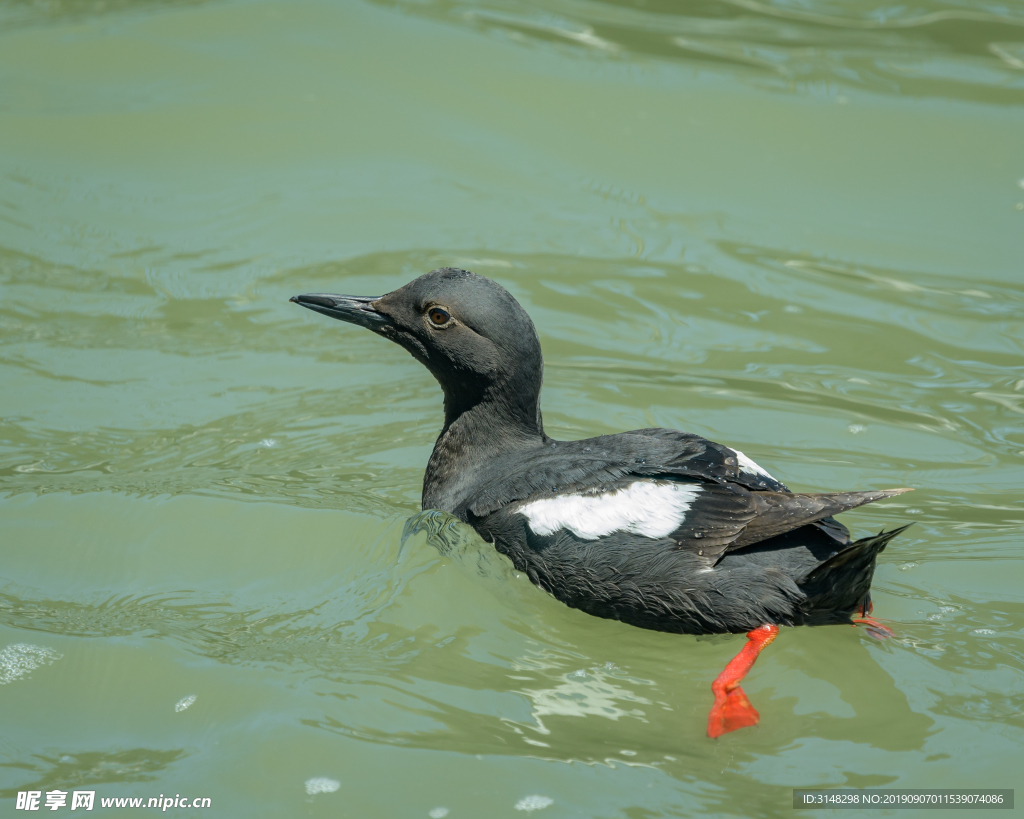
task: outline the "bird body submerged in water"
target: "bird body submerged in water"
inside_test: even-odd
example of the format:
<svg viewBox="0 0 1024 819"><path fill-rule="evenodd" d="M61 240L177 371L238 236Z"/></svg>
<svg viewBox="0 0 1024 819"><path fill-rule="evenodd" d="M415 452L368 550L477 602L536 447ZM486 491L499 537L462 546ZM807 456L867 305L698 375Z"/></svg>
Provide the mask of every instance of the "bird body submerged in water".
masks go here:
<svg viewBox="0 0 1024 819"><path fill-rule="evenodd" d="M756 723L759 717L738 685L760 651L777 636L779 626L866 623L878 634L888 630L870 618L870 586L877 555L900 529L855 541L833 515L909 489L835 493L793 493L741 452L688 433L665 429L645 429L577 441L555 441L544 433L539 403L543 365L539 340L529 315L499 284L464 270L443 267L377 299L317 293L293 297L292 301L317 312L365 327L403 347L430 370L444 391L445 420L424 475L422 507L449 512L466 522L536 584L570 607L644 628L686 634L747 633L748 643L713 684L715 699L707 729L711 737Z"/></svg>

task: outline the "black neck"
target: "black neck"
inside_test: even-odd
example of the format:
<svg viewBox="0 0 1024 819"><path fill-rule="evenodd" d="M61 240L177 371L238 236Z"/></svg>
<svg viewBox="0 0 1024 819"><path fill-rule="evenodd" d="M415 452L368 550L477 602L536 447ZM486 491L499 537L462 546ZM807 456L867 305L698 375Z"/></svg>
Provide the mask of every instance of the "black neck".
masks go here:
<svg viewBox="0 0 1024 819"><path fill-rule="evenodd" d="M539 390L522 391L485 389L475 400L467 400L465 391L459 391L457 400L446 389L445 404L445 424L436 442L424 476L422 503L423 509L439 509L452 512L465 500L484 472L493 469L495 461L516 452L542 445L546 439L539 407Z"/></svg>

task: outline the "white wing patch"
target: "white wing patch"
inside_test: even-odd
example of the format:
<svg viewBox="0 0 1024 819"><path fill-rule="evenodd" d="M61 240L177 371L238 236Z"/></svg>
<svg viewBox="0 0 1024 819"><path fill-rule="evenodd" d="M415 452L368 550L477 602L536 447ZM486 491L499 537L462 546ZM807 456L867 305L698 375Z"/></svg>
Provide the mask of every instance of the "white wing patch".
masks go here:
<svg viewBox="0 0 1024 819"><path fill-rule="evenodd" d="M584 540L594 540L617 531L626 531L653 538L666 537L680 526L702 488L699 484L669 481L639 480L613 492L593 495L573 494L533 501L521 507L518 511L526 516L531 530L538 535L547 536L565 528Z"/></svg>
<svg viewBox="0 0 1024 819"><path fill-rule="evenodd" d="M769 473L739 450L733 450L737 458L738 464L742 471L757 474L775 480Z"/></svg>

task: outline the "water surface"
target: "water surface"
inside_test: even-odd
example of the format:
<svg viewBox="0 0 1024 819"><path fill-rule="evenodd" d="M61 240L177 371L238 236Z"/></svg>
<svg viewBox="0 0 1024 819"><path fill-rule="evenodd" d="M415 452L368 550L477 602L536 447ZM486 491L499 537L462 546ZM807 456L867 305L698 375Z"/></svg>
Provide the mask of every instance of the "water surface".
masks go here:
<svg viewBox="0 0 1024 819"><path fill-rule="evenodd" d="M18 790L93 789L100 796L206 795L216 816L551 816L788 816L794 786L1018 787L1024 742L1024 504L1024 8L996 2L593 2L88 2L0 3L0 800L11 806ZM648 633L566 609L519 577L487 546L437 516L418 517L421 474L441 420L441 390L408 354L372 335L287 304L296 292L379 294L439 265L462 265L504 283L534 317L547 359L543 410L549 434L570 439L654 425L685 429L740 448L798 491L914 486L918 491L844 516L856 535L914 520L879 559L875 610L898 634L884 643L850 627L785 630L744 684L763 723L713 742L704 737L710 682L743 642Z"/></svg>

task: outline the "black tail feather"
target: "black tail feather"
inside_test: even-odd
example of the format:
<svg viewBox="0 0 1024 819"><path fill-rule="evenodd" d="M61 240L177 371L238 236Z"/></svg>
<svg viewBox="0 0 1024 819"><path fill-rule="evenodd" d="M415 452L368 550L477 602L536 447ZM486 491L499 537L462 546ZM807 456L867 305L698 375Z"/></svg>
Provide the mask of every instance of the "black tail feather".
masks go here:
<svg viewBox="0 0 1024 819"><path fill-rule="evenodd" d="M852 543L846 548L819 564L798 581L798 585L802 586L819 582L827 576L835 574L841 574L844 567L855 561L859 561L865 557L874 557L883 551L890 540L914 524L911 523L887 532L881 532L877 535L863 538Z"/></svg>
<svg viewBox="0 0 1024 819"><path fill-rule="evenodd" d="M855 541L850 546L822 562L796 582L807 597L802 606L808 622L842 622L854 611L865 607L870 600L870 588L877 556L893 538L907 529L912 523L899 528Z"/></svg>

